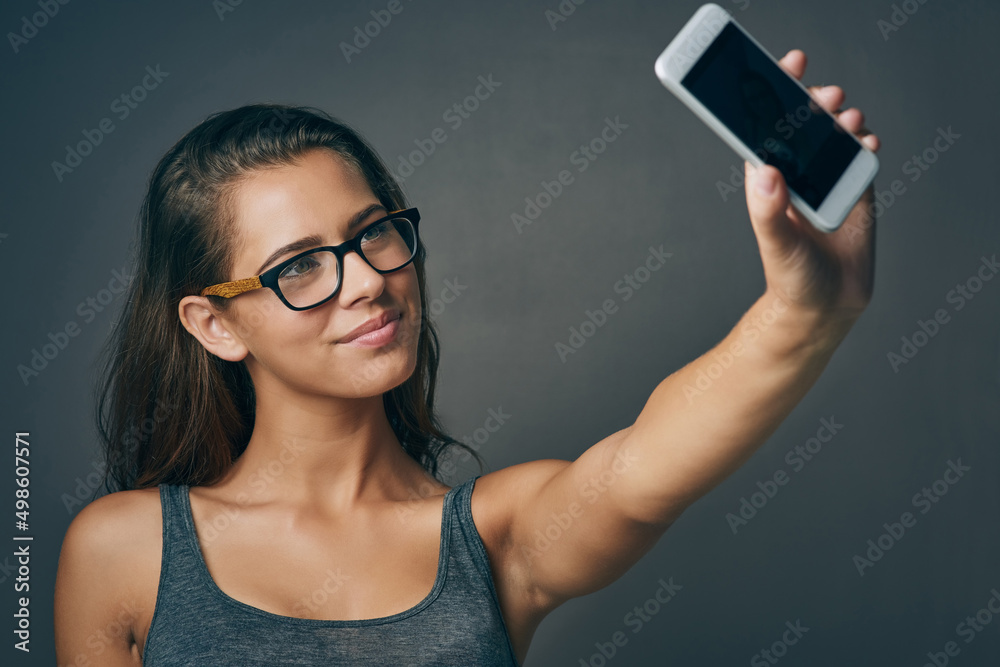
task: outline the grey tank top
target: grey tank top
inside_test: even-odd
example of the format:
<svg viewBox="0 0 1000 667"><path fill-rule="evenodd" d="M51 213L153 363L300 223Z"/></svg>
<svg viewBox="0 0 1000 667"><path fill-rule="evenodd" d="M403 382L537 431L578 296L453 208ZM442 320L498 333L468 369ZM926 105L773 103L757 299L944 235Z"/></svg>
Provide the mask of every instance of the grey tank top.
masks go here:
<svg viewBox="0 0 1000 667"><path fill-rule="evenodd" d="M153 616L143 652L143 667L193 666L352 665L369 666L470 665L519 667L502 615L485 548L472 520L471 495L478 475L448 491L443 500L438 570L432 590L416 606L391 616L358 620L317 620L278 615L232 599L215 584L205 564L194 528L187 485L159 485L163 519L163 544L160 578Z"/></svg>

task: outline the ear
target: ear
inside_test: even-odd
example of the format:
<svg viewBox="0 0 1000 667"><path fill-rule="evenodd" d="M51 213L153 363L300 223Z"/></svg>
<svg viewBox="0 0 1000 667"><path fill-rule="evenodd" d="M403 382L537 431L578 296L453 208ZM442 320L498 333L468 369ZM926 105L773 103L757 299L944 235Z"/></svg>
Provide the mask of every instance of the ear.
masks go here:
<svg viewBox="0 0 1000 667"><path fill-rule="evenodd" d="M248 348L242 340L235 332L235 323L224 319L221 314L205 296L186 296L179 302L178 313L184 328L200 342L207 351L225 360L234 362L243 360L248 353Z"/></svg>

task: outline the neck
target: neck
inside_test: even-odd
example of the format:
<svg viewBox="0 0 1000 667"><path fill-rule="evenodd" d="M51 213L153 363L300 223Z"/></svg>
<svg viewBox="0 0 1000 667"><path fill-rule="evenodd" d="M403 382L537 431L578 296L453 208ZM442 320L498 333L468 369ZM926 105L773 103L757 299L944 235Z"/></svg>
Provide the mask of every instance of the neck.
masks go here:
<svg viewBox="0 0 1000 667"><path fill-rule="evenodd" d="M258 392L254 430L246 448L222 480L212 486L241 501L256 504L278 503L324 510L332 514L348 513L359 505L387 501L399 501L443 492L447 487L436 480L404 451L388 420L381 395L361 398L348 398L310 395L276 396Z"/></svg>

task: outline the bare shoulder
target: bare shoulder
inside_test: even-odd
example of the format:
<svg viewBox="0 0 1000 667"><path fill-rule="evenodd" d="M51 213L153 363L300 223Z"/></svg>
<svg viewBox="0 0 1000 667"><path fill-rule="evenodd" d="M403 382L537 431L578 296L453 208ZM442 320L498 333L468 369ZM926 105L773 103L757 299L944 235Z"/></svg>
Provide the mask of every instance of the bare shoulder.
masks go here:
<svg viewBox="0 0 1000 667"><path fill-rule="evenodd" d="M502 532L504 527L509 527L509 520L515 515L523 499L536 491L555 475L569 465L570 461L555 459L540 459L510 466L484 475L476 481L471 501L478 528L479 523L478 518L482 516L487 529Z"/></svg>
<svg viewBox="0 0 1000 667"><path fill-rule="evenodd" d="M120 491L105 495L87 504L72 521L66 536L87 534L96 531L106 538L113 538L115 529L140 527L132 524L146 524L150 518L156 518L159 522L161 512L159 487Z"/></svg>
<svg viewBox="0 0 1000 667"><path fill-rule="evenodd" d="M113 665L132 664L134 635L141 624L152 616L150 593L154 602L158 583L162 540L162 522L159 489L155 487L112 493L97 499L85 506L71 522L64 537L60 554L55 587L55 621L56 645L59 663L70 662L80 657L100 654Z"/></svg>
<svg viewBox="0 0 1000 667"><path fill-rule="evenodd" d="M511 581L526 582L525 573L513 571L519 566L518 554L511 553L512 543L511 529L518 514L524 510L524 504L536 496L538 490L556 475L570 465L570 461L555 459L540 459L510 466L484 475L476 481L471 500L473 517L489 556Z"/></svg>
<svg viewBox="0 0 1000 667"><path fill-rule="evenodd" d="M61 556L68 556L78 564L87 564L97 567L107 567L109 560L131 559L138 553L154 547L158 554L161 546L162 520L159 489L154 487L144 489L121 491L109 494L95 500L84 507L71 522L64 537ZM116 572L116 578L124 573Z"/></svg>

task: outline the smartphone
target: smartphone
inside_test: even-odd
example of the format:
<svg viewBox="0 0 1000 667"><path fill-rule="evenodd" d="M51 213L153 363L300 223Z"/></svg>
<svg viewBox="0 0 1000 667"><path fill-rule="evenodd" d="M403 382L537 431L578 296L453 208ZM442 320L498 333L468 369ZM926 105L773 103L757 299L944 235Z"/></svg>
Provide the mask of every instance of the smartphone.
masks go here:
<svg viewBox="0 0 1000 667"><path fill-rule="evenodd" d="M774 58L720 6L710 2L699 9L656 60L655 71L660 81L742 157L755 166L772 165L781 171L789 188L791 203L817 228L825 232L836 231L878 172L878 158L813 99L806 87L784 71Z"/></svg>

